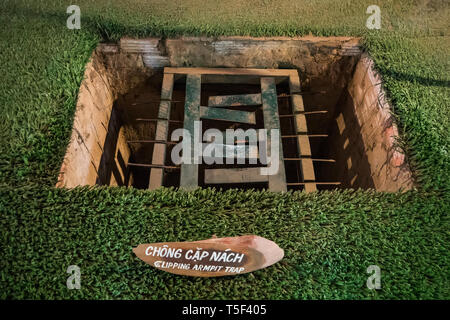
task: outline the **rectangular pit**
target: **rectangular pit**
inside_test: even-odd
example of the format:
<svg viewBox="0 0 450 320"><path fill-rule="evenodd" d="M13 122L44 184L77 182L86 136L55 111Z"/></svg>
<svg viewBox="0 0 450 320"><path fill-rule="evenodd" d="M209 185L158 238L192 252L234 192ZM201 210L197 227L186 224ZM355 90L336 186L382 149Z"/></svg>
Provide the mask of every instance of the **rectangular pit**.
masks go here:
<svg viewBox="0 0 450 320"><path fill-rule="evenodd" d="M311 149L311 159L315 159L314 170L318 190L338 188L372 188L382 191L408 190L413 186L412 176L403 153L396 144L398 133L390 113L390 106L384 99L381 83L368 56L360 51L357 38L306 38L273 38L269 39L239 38L206 39L200 38L172 39L122 39L120 44L100 44L86 68L85 77L80 89L71 142L62 166L57 187L73 187L79 185L122 185L145 189L149 187L150 172L153 168L128 164L151 164L155 142L138 142L155 140L156 121L144 121L138 119L158 119L164 66L179 67L296 69L301 79L301 89ZM202 81L201 105L207 105L208 96L257 93L259 89L257 83L253 84L244 77L226 85L218 79ZM289 82L281 81L276 85L282 135L295 135L292 104L289 98ZM175 129L182 126L185 96L185 77L179 77L174 83L172 110L169 125L169 135ZM174 145L168 144L166 152L164 186L180 186L179 170L170 162L170 152ZM299 161L285 161L287 183L302 182L302 169ZM296 138L283 140L284 158L299 158ZM267 183L213 185L224 189L233 187L267 189ZM211 127L226 129L229 124L206 120L204 130ZM213 186L204 183L204 164L199 171L199 187ZM288 189L305 189L304 185L288 185ZM261 125L261 112L257 112L257 127ZM244 125L232 124L239 128L249 128Z"/></svg>

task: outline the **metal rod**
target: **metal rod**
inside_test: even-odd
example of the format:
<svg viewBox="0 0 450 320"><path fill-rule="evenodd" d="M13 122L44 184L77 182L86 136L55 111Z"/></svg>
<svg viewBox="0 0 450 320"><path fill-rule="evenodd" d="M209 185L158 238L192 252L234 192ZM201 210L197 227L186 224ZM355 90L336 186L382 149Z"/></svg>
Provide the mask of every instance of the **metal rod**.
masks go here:
<svg viewBox="0 0 450 320"><path fill-rule="evenodd" d="M320 110L318 111L312 111L296 112L295 114L291 114L279 115L280 118L286 118L295 117L297 115L302 114L306 115L315 114L321 114L328 113L328 111L326 110Z"/></svg>
<svg viewBox="0 0 450 320"><path fill-rule="evenodd" d="M304 185L308 184L325 185L339 185L342 183L340 182L316 182L313 181L309 182L305 182L291 183L287 183L288 186Z"/></svg>
<svg viewBox="0 0 450 320"><path fill-rule="evenodd" d="M183 121L179 120L164 119L160 118L151 119L143 118L136 118L136 121L166 121L174 123L183 123Z"/></svg>
<svg viewBox="0 0 450 320"><path fill-rule="evenodd" d="M147 164L133 163L129 162L128 165L131 166L137 166L144 167L155 168L172 169L178 169L181 167L177 166L169 166L163 165L151 164Z"/></svg>
<svg viewBox="0 0 450 320"><path fill-rule="evenodd" d="M127 143L152 143L169 144L176 144L178 143L173 141L155 140L129 140L131 141L127 141Z"/></svg>
<svg viewBox="0 0 450 320"><path fill-rule="evenodd" d="M284 158L284 160L289 161L299 161L305 159L309 159L313 161L322 162L336 162L336 160L334 159L317 159L311 158L304 157L300 158Z"/></svg>
<svg viewBox="0 0 450 320"><path fill-rule="evenodd" d="M148 100L144 102L137 102L130 104L134 106L135 105L139 105L143 104L154 103L159 104L161 102L169 102L176 103L180 103L183 101L172 100L168 100L162 99L158 101L154 100Z"/></svg>
<svg viewBox="0 0 450 320"><path fill-rule="evenodd" d="M301 133L303 134L289 135L282 135L281 138L295 138L299 136L307 136L311 138L324 137L328 137L328 134L305 134Z"/></svg>
<svg viewBox="0 0 450 320"><path fill-rule="evenodd" d="M324 94L327 92L325 91L300 91L296 92L290 92L290 94L281 94L277 96L281 98L288 97L295 95L299 95L314 94Z"/></svg>

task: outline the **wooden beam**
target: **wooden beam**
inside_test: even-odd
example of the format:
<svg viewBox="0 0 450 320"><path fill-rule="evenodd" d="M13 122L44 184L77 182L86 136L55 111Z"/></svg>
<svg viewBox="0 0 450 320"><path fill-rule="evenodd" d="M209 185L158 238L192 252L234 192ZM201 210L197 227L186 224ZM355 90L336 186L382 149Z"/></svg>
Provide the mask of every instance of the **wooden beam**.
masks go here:
<svg viewBox="0 0 450 320"><path fill-rule="evenodd" d="M164 74L161 92L161 101L159 105L158 118L163 119L157 121L155 137L155 140L160 140L167 141L168 137L168 130L169 124L167 120L170 116L171 103L174 81L174 74ZM152 165L165 165L166 147L166 143L155 143L153 148L152 161ZM154 168L150 170L149 189L152 190L156 189L162 186L164 178L164 168Z"/></svg>
<svg viewBox="0 0 450 320"><path fill-rule="evenodd" d="M225 109L219 108L208 107L200 106L200 118L221 121L225 121L243 123L252 124L256 124L256 120L255 113L246 111Z"/></svg>
<svg viewBox="0 0 450 320"><path fill-rule="evenodd" d="M260 174L260 169L262 168L256 167L251 168L241 168L219 169L205 169L205 184L215 184L238 183L250 183L269 182L269 176Z"/></svg>
<svg viewBox="0 0 450 320"><path fill-rule="evenodd" d="M190 132L191 136L191 164L181 164L180 181L180 188L189 191L198 187L198 164L194 164L194 144L198 143L200 142L194 141L194 125L195 121L200 121L200 107L201 85L201 75L197 74L188 74L186 81L186 94L184 110L184 128Z"/></svg>
<svg viewBox="0 0 450 320"><path fill-rule="evenodd" d="M240 95L232 95L214 96L210 96L208 100L208 107L217 107L238 106L261 105L261 94L242 94Z"/></svg>
<svg viewBox="0 0 450 320"><path fill-rule="evenodd" d="M300 157L311 157L311 149L308 136L306 135L308 131L304 108L303 99L300 94L292 94L292 93L301 91L300 79L297 72L289 77L289 84L291 95L291 102L293 110L292 110L295 115L294 128L297 133L301 133L305 134L297 136L297 144ZM312 159L302 159L301 164L302 177L304 181L308 181L315 182L315 174ZM307 183L305 186L305 191L308 192L316 191L318 187L313 183Z"/></svg>
<svg viewBox="0 0 450 320"><path fill-rule="evenodd" d="M182 67L178 68L174 67L164 67L164 73L183 74L219 75L239 75L245 76L252 75L250 76L269 77L290 77L298 72L294 69L267 69L245 68L186 68Z"/></svg>
<svg viewBox="0 0 450 320"><path fill-rule="evenodd" d="M270 130L275 129L279 130L279 136L278 143L279 147L278 154L278 159L271 159L272 162L279 161L278 170L276 174L268 176L269 180L269 190L274 191L287 191L285 171L283 156L283 151L281 137L280 122L278 112L278 107L276 87L274 78L268 77L262 77L261 80L262 104L264 121L264 128L268 130L267 151L271 150L271 144L273 142L270 136Z"/></svg>
<svg viewBox="0 0 450 320"><path fill-rule="evenodd" d="M239 144L235 145L223 144L218 143L213 147L222 150L222 156L220 157L215 154L211 157L207 157L203 153L203 159L222 159L226 158L243 159L259 159L258 149L257 145L251 145ZM204 142L203 146L203 150L210 144ZM243 157L239 156L243 153Z"/></svg>
<svg viewBox="0 0 450 320"><path fill-rule="evenodd" d="M202 84L223 84L240 85L244 84L245 85L260 85L260 76L256 75L224 75L208 74L206 75L202 75ZM275 78L276 85L288 79L288 76L280 76ZM186 77L182 74L178 76Z"/></svg>

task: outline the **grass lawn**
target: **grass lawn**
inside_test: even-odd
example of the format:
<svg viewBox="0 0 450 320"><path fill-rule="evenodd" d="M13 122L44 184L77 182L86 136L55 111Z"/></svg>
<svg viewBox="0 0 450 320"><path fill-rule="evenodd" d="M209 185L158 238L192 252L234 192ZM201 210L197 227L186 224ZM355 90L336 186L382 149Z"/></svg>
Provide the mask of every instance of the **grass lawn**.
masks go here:
<svg viewBox="0 0 450 320"><path fill-rule="evenodd" d="M146 298L150 299L253 298L295 299L342 298L349 299L450 298L450 130L450 40L449 29L450 7L446 1L289 1L279 0L239 1L195 0L77 1L82 13L80 30L67 30L66 25L68 1L0 1L0 109L0 211L1 249L0 276L1 298ZM121 36L238 35L268 36L277 35L295 36L308 34L360 36L382 75L399 126L410 163L417 177L418 189L402 194L392 194L349 190L306 194L301 193L273 194L267 192L199 190L191 194L167 189L152 192L121 188L78 188L71 190L53 189L69 139L78 90L87 60L99 41L117 41ZM255 234L269 238L285 249L285 259L272 267L241 276L207 279L180 277L153 269L134 256L130 248L144 242L201 240L214 234L220 236ZM376 3L381 7L382 29L369 31L365 27L366 7ZM66 268L72 264L80 265L82 274L82 290L66 289ZM368 291L366 268L372 264L380 265L382 274L382 290Z"/></svg>

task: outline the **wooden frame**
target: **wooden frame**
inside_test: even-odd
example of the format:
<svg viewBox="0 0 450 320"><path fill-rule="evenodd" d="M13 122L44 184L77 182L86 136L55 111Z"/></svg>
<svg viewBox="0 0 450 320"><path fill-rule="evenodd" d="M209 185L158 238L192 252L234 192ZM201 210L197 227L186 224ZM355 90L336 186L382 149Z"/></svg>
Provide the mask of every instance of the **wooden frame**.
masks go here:
<svg viewBox="0 0 450 320"><path fill-rule="evenodd" d="M174 82L174 75L169 73L164 75L161 92L161 101L159 106L158 117L160 119L169 119L170 117L171 102ZM164 168L154 168L150 170L149 189L152 190L159 188L163 185L164 175ZM164 165L166 153L166 143L155 143L154 145L152 159L152 164L157 165ZM169 121L159 120L158 119L156 127L155 140L160 140L167 141L168 137Z"/></svg>
<svg viewBox="0 0 450 320"><path fill-rule="evenodd" d="M168 120L170 116L170 101L172 97L173 85L177 75L186 76L186 91L184 128L191 132L191 137L194 137L194 121L202 118L255 124L255 113L237 110L222 109L222 107L248 105L263 105L264 126L267 130L280 128L276 88L277 79L287 78L289 82L291 103L293 110L294 126L297 136L297 144L301 171L303 182L299 182L298 185L304 185L306 192L317 191L313 162L309 140L307 126L299 76L297 70L291 69L263 69L241 68L181 68L165 67L160 107L158 117L167 121L158 121L155 140L168 140ZM202 76L243 76L260 79L261 89L261 94L234 95L209 97L208 107L200 106L200 98L202 77ZM181 164L180 188L191 190L198 186L198 166L191 157L191 164ZM265 179L269 184L269 190L276 191L287 191L287 185L295 185L291 183L287 184L286 180L281 138L280 135L279 169L278 173ZM254 173L256 168L244 168L250 170L222 169L206 169L205 173L206 181L223 181L217 175L224 173L220 170L230 170L230 176L223 179L230 181L232 177L239 177L240 182L247 182L248 173ZM152 164L164 165L166 144L155 143L152 160ZM153 168L151 171L149 189L155 189L163 184L163 168ZM260 176L250 180L263 180ZM193 150L194 140L191 150Z"/></svg>

